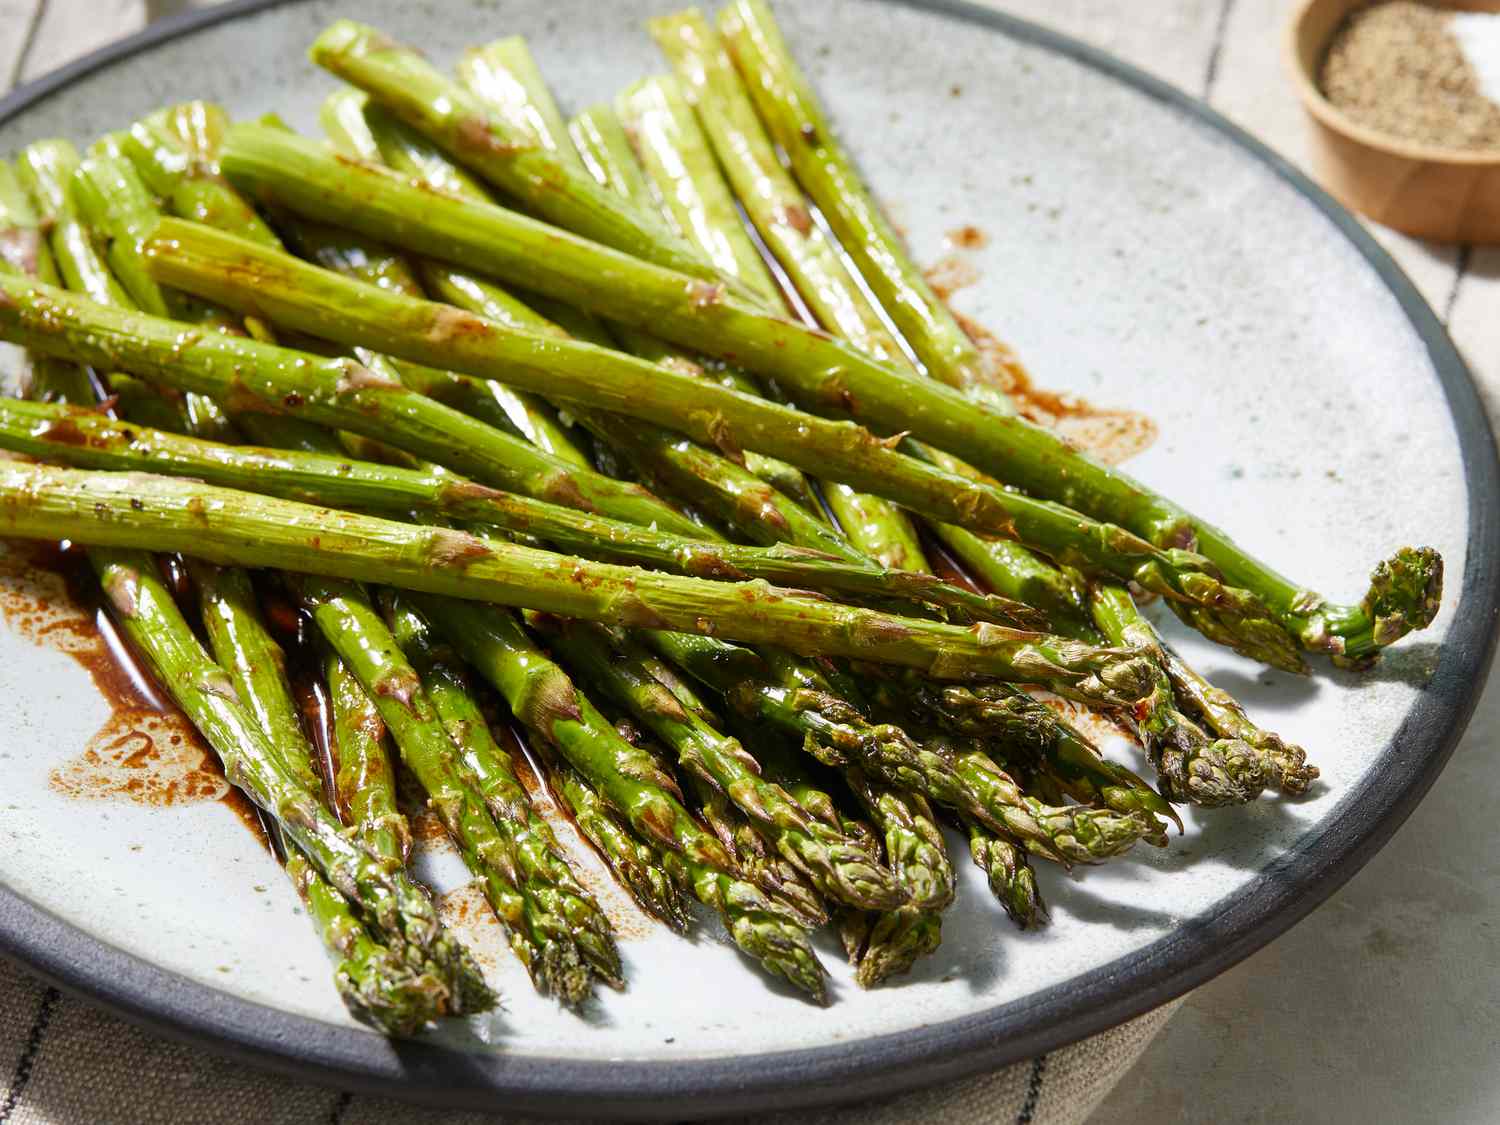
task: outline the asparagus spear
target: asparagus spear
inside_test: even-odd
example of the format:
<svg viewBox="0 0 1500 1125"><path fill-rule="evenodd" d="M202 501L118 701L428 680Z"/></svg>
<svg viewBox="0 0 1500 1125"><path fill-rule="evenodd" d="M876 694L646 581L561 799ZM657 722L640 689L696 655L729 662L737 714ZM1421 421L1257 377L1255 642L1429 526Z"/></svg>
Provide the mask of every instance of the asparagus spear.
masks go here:
<svg viewBox="0 0 1500 1125"><path fill-rule="evenodd" d="M700 453L658 428L619 426L619 418L575 403L570 407L597 440L626 455L638 472L658 484L676 484L675 493L709 500L708 512L744 530L754 519L737 519L745 509L722 491L701 492L693 460L702 460ZM507 69L503 55L491 54L488 67L506 79L480 85L498 113L524 125L534 140L583 172L583 163L556 124L556 106L534 67L525 62ZM363 117L371 139L360 150L374 144L389 165L434 184L447 184L466 198L489 202L489 193L462 178L450 160L373 107ZM569 334L490 283L429 262L424 271L434 297L518 329L566 338ZM804 477L790 465L752 451L743 454L744 468L733 467L739 491L763 496L761 507L788 520L818 523L801 508L772 499L773 491L754 482L754 476L815 509L818 505ZM638 330L613 325L613 331L631 353L694 375L705 375L702 366ZM604 348L616 344L587 318L574 318L570 333ZM748 379L724 370L721 381L740 390L755 390ZM518 39L510 52L526 52Z"/></svg>
<svg viewBox="0 0 1500 1125"><path fill-rule="evenodd" d="M992 832L974 820L965 817L964 822L969 838L971 855L975 863L986 875L991 891L1015 924L1024 930L1036 927L1046 920L1046 910L1038 892L1034 873L1024 851L1007 838Z"/></svg>
<svg viewBox="0 0 1500 1125"><path fill-rule="evenodd" d="M676 200L679 224L692 233L693 241L711 255L720 244L730 246L743 263L736 274L754 282L756 288L776 294L777 286L742 226L734 202L691 110L670 77L636 84L617 99L621 115L634 132L637 146L662 198ZM801 255L790 260L788 273L828 328L851 339L857 346L883 356L900 354L824 240L805 244ZM928 567L910 519L896 506L837 481L821 481L822 496L850 541L869 557L896 568L924 569ZM742 194L753 219L766 237L761 221L766 209L779 211L783 204ZM738 388L755 394L758 388L748 383ZM733 157L725 154L725 165L733 167Z"/></svg>
<svg viewBox="0 0 1500 1125"><path fill-rule="evenodd" d="M949 734L997 741L1006 748L1006 756L1036 757L1058 781L1063 792L1082 803L1095 803L1120 811L1165 816L1181 825L1173 806L1132 771L1103 758L1089 740L1051 708L1021 688L1002 684L976 685L972 688L931 684L912 676L879 674L866 680L868 693L883 710L897 717L915 716L920 723Z"/></svg>
<svg viewBox="0 0 1500 1125"><path fill-rule="evenodd" d="M190 572L197 587L203 623L214 656L228 674L233 689L278 756L279 767L306 792L316 794L323 788L312 761L314 752L302 726L284 670L284 654L261 620L249 578L242 570L190 564ZM385 831L370 831L368 824L354 820L362 846L384 862L391 878L403 888L403 909L417 908L419 925L437 916L426 891L404 872L404 854L385 837L405 838L405 819L390 810L401 826L398 831L388 821ZM436 948L447 960L434 962L432 967L456 1001L455 1011L471 1011L488 1004L488 993L480 972L460 943L448 936Z"/></svg>
<svg viewBox="0 0 1500 1125"><path fill-rule="evenodd" d="M199 100L156 111L132 125L121 147L151 192L161 198L171 213L271 245L276 238L254 209L223 178L217 167L218 150L230 121L221 107Z"/></svg>
<svg viewBox="0 0 1500 1125"><path fill-rule="evenodd" d="M690 807L702 823L721 842L734 867L744 879L763 891L779 908L786 908L803 928L813 929L828 923L830 915L822 895L797 867L778 854L764 830L699 773L685 771L683 778L692 797ZM608 713L619 735L636 747L647 750L664 770L671 770L670 760L662 746L648 740L645 733L620 711ZM532 628L542 634L549 631L534 614ZM692 712L707 721L708 711L694 706ZM646 657L641 666L660 666L660 662Z"/></svg>
<svg viewBox="0 0 1500 1125"><path fill-rule="evenodd" d="M593 786L545 746L541 750L550 789L565 806L580 831L606 862L615 876L644 910L679 933L685 933L690 925L681 890L661 865L657 851L633 835L618 813L608 805Z"/></svg>
<svg viewBox="0 0 1500 1125"><path fill-rule="evenodd" d="M735 202L715 164L716 156L672 78L654 78L633 84L615 98L615 110L662 207L678 229L725 272L739 278L768 308L778 306L783 299L757 248L745 230ZM650 196L635 196L643 204Z"/></svg>
<svg viewBox="0 0 1500 1125"><path fill-rule="evenodd" d="M889 871L870 864L862 851L804 811L784 789L761 778L759 765L738 741L719 732L704 716L683 706L671 690L652 675L646 660L636 647L622 638L612 638L598 627L543 618L539 623L550 646L592 684L647 727L677 757L680 768L726 796L765 832L778 853L831 899L875 910L897 906L906 898Z"/></svg>
<svg viewBox="0 0 1500 1125"><path fill-rule="evenodd" d="M64 286L112 307L131 308L131 300L95 246L89 231L81 222L69 188L80 161L74 146L64 140L39 141L22 150L17 163L18 178L25 188L48 235L48 243ZM152 388L129 376L113 373L101 375L103 384L117 400L117 411L126 417L166 429L182 430L186 422L179 404L168 402ZM79 402L93 402L95 395L82 395L83 387L75 383L68 388L70 402L76 393ZM34 362L42 359L36 352Z"/></svg>
<svg viewBox="0 0 1500 1125"><path fill-rule="evenodd" d="M509 613L494 607L466 607L449 600L415 596L414 601L476 669L504 696L516 718L569 762L622 815L638 837L656 849L667 870L703 902L719 910L739 948L821 1000L823 995L822 971L793 918L784 917L762 891L738 877L726 851L715 837L703 830L679 802L675 784L648 755L620 737L558 667L542 654Z"/></svg>
<svg viewBox="0 0 1500 1125"><path fill-rule="evenodd" d="M749 882L762 889L779 903L789 906L796 915L799 924L810 930L826 924L830 918L827 902L811 880L798 868L777 852L763 828L752 821L723 794L698 776L690 774L686 780L695 800L694 811L725 847L736 867Z"/></svg>
<svg viewBox="0 0 1500 1125"><path fill-rule="evenodd" d="M81 316L59 335L62 321L13 334L50 351L106 368L115 364L137 367L155 380L222 400L237 412L263 412L298 417L388 441L489 483L694 536L698 527L638 487L568 465L511 436L371 373L367 367L349 358L326 359L245 339L184 329L182 324L95 305L71 294L33 288L26 297L20 280L0 279L0 322L28 307L32 313L62 316L65 308ZM9 336L10 322L0 332Z"/></svg>
<svg viewBox="0 0 1500 1125"><path fill-rule="evenodd" d="M1244 742L1260 754L1267 767L1270 781L1284 792L1295 795L1305 792L1319 775L1317 767L1307 764L1305 751L1299 746L1286 742L1277 734L1259 727L1252 722L1238 702L1229 693L1215 687L1172 652L1158 639L1166 670L1178 699L1194 711L1202 722L1222 740Z"/></svg>
<svg viewBox="0 0 1500 1125"><path fill-rule="evenodd" d="M1411 629L1430 623L1440 594L1441 560L1432 550L1405 548L1378 568L1369 595L1357 606L1332 606L1251 558L1219 531L1117 471L1091 462L1053 433L935 382L918 382L838 342L800 328L683 274L634 259L501 209L439 196L377 169L332 161L288 139L236 125L226 140L223 162L227 175L297 211L385 238L417 252L427 251L660 334L669 340L711 354L733 353L735 361L775 380L812 409L848 411L869 423L916 437L1012 484L1129 528L1144 539L1174 550L1195 542L1232 585L1254 595L1223 610L1227 622L1245 618L1235 640L1273 663L1297 664L1293 643L1353 660L1370 657ZM798 463L779 449L740 433L741 444ZM830 473L860 487L873 485L841 470ZM941 520L965 525L939 509L918 505Z"/></svg>
<svg viewBox="0 0 1500 1125"><path fill-rule="evenodd" d="M324 645L323 670L329 696L336 760L333 786L341 819L351 826L368 849L406 864L410 857L412 844L409 822L397 806L395 777L385 725L375 705L338 653Z"/></svg>
<svg viewBox="0 0 1500 1125"><path fill-rule="evenodd" d="M1152 655L1154 689L1126 713L1160 778L1167 797L1208 806L1235 804L1253 800L1268 783L1274 783L1282 774L1279 760L1238 738L1209 738L1198 725L1178 710L1161 639L1137 609L1127 589L1104 582L1093 586L1091 602L1095 620L1105 636L1137 646ZM1296 767L1306 789L1305 762Z"/></svg>
<svg viewBox="0 0 1500 1125"><path fill-rule="evenodd" d="M0 268L8 268L57 286L60 281L40 220L9 163L0 160Z"/></svg>
<svg viewBox="0 0 1500 1125"><path fill-rule="evenodd" d="M582 163L596 182L628 199L642 201L649 198L651 189L645 178L617 116L609 105L599 104L585 109L567 123L568 134Z"/></svg>
<svg viewBox="0 0 1500 1125"><path fill-rule="evenodd" d="M852 423L829 421L601 348L523 333L453 308L378 290L210 229L169 219L162 222L152 240L154 270L177 285L281 323L353 344L368 343L405 358L544 390L552 399L642 417L730 451L756 447L806 469L824 472L910 507L979 530L1014 536L1063 560L1106 572L1190 605L1197 624L1253 648L1281 636L1253 596L1220 583L1202 558L1180 549L1160 550L1117 526L1096 523L1071 510L932 467L900 453ZM46 348L46 342L27 332L25 343ZM18 335L11 317L3 317L0 325Z"/></svg>
<svg viewBox="0 0 1500 1125"><path fill-rule="evenodd" d="M372 28L342 19L321 33L308 52L313 61L366 92L389 111L445 149L458 162L472 167L495 185L557 223L587 231L587 236L623 251L702 278L717 279L716 271L651 216L625 203L536 143L527 126L488 111L481 101L458 84L444 77L410 48L397 44Z"/></svg>
<svg viewBox="0 0 1500 1125"><path fill-rule="evenodd" d="M408 967L396 953L373 938L343 897L271 821L283 859L283 867L306 907L324 945L337 960L335 986L350 1012L389 1035L410 1036L446 1011L450 987L431 972ZM0 250L17 250L9 264L45 278L57 277L50 253L31 205L7 165L0 163ZM32 391L45 399L81 403L94 401L93 384L83 369L57 361L43 361L34 369Z"/></svg>
<svg viewBox="0 0 1500 1125"><path fill-rule="evenodd" d="M870 355L898 366L906 364L901 348L848 275L835 248L813 220L801 191L782 167L720 41L696 9L650 20L650 32L670 61L687 98L749 218L825 329ZM669 108L677 89L656 80L634 87L625 100L649 98Z"/></svg>
<svg viewBox="0 0 1500 1125"><path fill-rule="evenodd" d="M512 36L465 51L456 67L458 80L479 102L495 112L518 139L539 143L559 164L575 171L582 170L567 138L565 124L552 96L538 97L537 92L547 90L540 71L524 38ZM518 114L507 113L507 107L517 101L525 102L524 109Z"/></svg>
<svg viewBox="0 0 1500 1125"><path fill-rule="evenodd" d="M1076 806L1052 807L1027 795L985 755L966 745L931 735L921 742L891 723L873 723L852 703L834 692L806 663L796 664L774 650L763 653L769 666L756 675L732 664L694 659L697 654L681 649L672 635L652 632L647 639L681 668L722 696L728 706L746 719L767 724L797 739L808 753L828 765L859 767L889 786L915 792L964 812L992 828L1012 834L1036 854L1062 862L1094 862L1120 853L1141 837L1156 834L1155 820L1144 813L1119 813Z"/></svg>
<svg viewBox="0 0 1500 1125"><path fill-rule="evenodd" d="M793 61L766 5L749 2L729 4L719 16L720 41L695 8L653 22L653 31L680 71L687 63L677 61L687 52L715 52L703 63L707 78L728 89L731 80L721 68L727 60L721 53L726 45L745 77L732 107L747 129L764 130L783 148L800 183L807 189L930 374L945 383L966 390L994 385L994 375L985 372L981 354L906 254L904 246L871 197L824 116L811 89ZM753 108L745 98L745 88L754 100Z"/></svg>
<svg viewBox="0 0 1500 1125"><path fill-rule="evenodd" d="M119 626L223 762L227 778L270 815L334 888L355 904L374 932L417 972L429 972L439 980L462 981L446 998L447 1012L481 1011L492 999L475 973L470 973L462 948L443 932L429 901L411 882L345 836L334 817L282 766L282 756L236 694L232 679L207 655L157 574L154 558L138 550L92 550L89 556Z"/></svg>
<svg viewBox="0 0 1500 1125"><path fill-rule="evenodd" d="M919 667L935 679L960 679L981 676L1046 683L1053 691L1083 700L1122 705L1136 698L1142 687L1139 664L1129 650L1095 648L1043 634L1020 631L984 623L968 628L813 599L761 583L724 583L594 563L444 528L421 527L144 474L111 474L15 465L0 470L0 500L11 535L73 539L82 543L179 550L225 564L277 567L375 582L462 598L479 599L626 626L720 635L727 639L780 645L809 654L839 655Z"/></svg>
<svg viewBox="0 0 1500 1125"><path fill-rule="evenodd" d="M107 264L122 285L128 300L121 308L135 308L154 315L167 316L223 330L239 331L227 314L178 294L165 292L147 273L142 253L143 239L162 214L132 166L111 141L79 163L68 186L80 220L104 244ZM233 428L221 407L213 399L190 392L182 396L183 423L190 433L223 439L233 435Z"/></svg>
<svg viewBox="0 0 1500 1125"><path fill-rule="evenodd" d="M577 1005L589 997L591 973L584 948L569 932L569 923L550 916L541 896L527 893L526 874L516 853L515 838L502 830L489 810L470 767L470 747L456 744L418 676L363 591L353 583L307 577L295 582L298 596L326 641L349 668L378 709L401 754L402 759L421 784L432 806L458 845L472 873L483 882L487 898L507 928L511 946L541 992L555 995L566 1004ZM618 963L605 979L618 979Z"/></svg>
<svg viewBox="0 0 1500 1125"><path fill-rule="evenodd" d="M60 279L41 219L10 164L0 160L0 270L9 269L54 285L59 284ZM48 402L92 403L97 397L86 369L51 357L35 356L27 376L27 393L32 397Z"/></svg>
<svg viewBox="0 0 1500 1125"><path fill-rule="evenodd" d="M48 242L63 284L69 289L87 294L91 299L116 307L129 307L129 298L94 245L80 218L69 188L81 159L68 141L48 140L33 143L22 150L17 161L18 178L28 193L48 234Z"/></svg>
<svg viewBox="0 0 1500 1125"><path fill-rule="evenodd" d="M940 911L950 905L955 894L954 874L936 818L928 802L921 795L874 783L858 767L846 771L845 776L864 809L883 835L887 859L900 881L912 894L911 907L930 912Z"/></svg>
<svg viewBox="0 0 1500 1125"><path fill-rule="evenodd" d="M335 986L350 1011L385 1034L404 1037L413 1035L444 1013L448 989L434 974L413 971L392 950L375 940L351 909L347 899L325 880L301 852L288 845L284 867L325 946L338 960L335 971Z"/></svg>
<svg viewBox="0 0 1500 1125"><path fill-rule="evenodd" d="M562 854L547 822L534 812L506 754L498 746L468 684L466 674L449 647L437 635L425 618L405 600L385 591L381 596L385 616L394 636L419 677L440 721L462 754L464 764L473 775L500 832L509 838L515 870L512 880L523 890L531 927L545 935L544 943L575 943L597 976L614 985L622 984L621 965L611 926L591 893L580 884Z"/></svg>
<svg viewBox="0 0 1500 1125"><path fill-rule="evenodd" d="M83 468L155 472L307 502L396 513L417 510L530 535L586 557L717 579L761 579L793 587L824 590L859 599L890 597L947 606L981 620L1035 623L1024 607L944 583L932 576L840 561L809 550L786 546L758 548L679 536L489 489L455 476L364 462L323 454L229 446L121 422L95 412L14 400L0 400L0 448Z"/></svg>
<svg viewBox="0 0 1500 1125"><path fill-rule="evenodd" d="M212 656L230 677L237 697L260 728L266 732L283 770L306 792L321 793L323 785L314 765L314 750L304 729L286 677L284 653L263 622L249 575L239 568L222 568L190 560L187 571L196 589L200 617Z"/></svg>

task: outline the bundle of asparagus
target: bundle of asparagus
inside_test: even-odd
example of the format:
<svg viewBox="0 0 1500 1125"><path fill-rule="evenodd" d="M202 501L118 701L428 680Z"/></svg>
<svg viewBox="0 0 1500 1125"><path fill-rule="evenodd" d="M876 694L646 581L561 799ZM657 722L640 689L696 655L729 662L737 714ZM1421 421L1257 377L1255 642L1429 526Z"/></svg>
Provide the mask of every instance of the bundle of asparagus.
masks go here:
<svg viewBox="0 0 1500 1125"><path fill-rule="evenodd" d="M822 1002L827 980L807 934L834 923L863 986L876 985L935 949L956 882L942 821L964 836L1000 907L1022 929L1046 920L1033 858L1072 867L1166 841L1177 803L1222 807L1309 788L1318 770L1177 656L1138 607L1155 596L1208 638L1276 667L1305 672L1305 651L1360 667L1437 612L1443 565L1433 550L1404 548L1378 566L1360 603L1341 606L1274 573L1209 524L1018 415L1000 375L929 286L871 197L761 0L733 0L714 25L694 9L651 22L671 69L565 121L521 39L473 49L451 78L373 29L341 20L314 41L311 59L348 82L323 105L324 143L269 120L231 125L220 108L193 102L156 112L79 155L64 141L37 142L0 170L0 337L30 350L29 393L0 402L0 447L22 456L0 468L0 531L87 545L111 614L270 824L286 869L337 963L336 983L353 1012L394 1035L489 1006L492 994L407 867L412 842L396 779L403 770L453 840L538 988L571 1005L625 980L610 921L568 861L496 722L507 712L572 821L643 910L679 931L693 924L692 898L716 912L744 954ZM325 754L314 754L266 607L296 606L331 713ZM1137 736L1157 785L1109 758L1035 688L1122 720ZM172 600L150 552L187 555L201 628ZM934 544L958 571L935 575Z"/></svg>

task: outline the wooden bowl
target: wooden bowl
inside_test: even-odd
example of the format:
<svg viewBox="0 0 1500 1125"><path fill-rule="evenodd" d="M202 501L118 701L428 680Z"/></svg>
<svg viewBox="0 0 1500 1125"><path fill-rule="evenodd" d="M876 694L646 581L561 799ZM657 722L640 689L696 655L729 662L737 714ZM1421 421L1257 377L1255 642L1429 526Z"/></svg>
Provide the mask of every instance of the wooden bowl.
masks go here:
<svg viewBox="0 0 1500 1125"><path fill-rule="evenodd" d="M1285 59L1300 96L1315 125L1313 149L1316 174L1326 189L1345 205L1381 223L1414 236L1445 242L1500 242L1500 153L1462 152L1402 141L1358 124L1329 103L1318 87L1318 73L1327 45L1347 14L1369 0L1307 0L1293 13L1285 38ZM1500 12L1500 0L1459 0L1441 5L1458 10Z"/></svg>

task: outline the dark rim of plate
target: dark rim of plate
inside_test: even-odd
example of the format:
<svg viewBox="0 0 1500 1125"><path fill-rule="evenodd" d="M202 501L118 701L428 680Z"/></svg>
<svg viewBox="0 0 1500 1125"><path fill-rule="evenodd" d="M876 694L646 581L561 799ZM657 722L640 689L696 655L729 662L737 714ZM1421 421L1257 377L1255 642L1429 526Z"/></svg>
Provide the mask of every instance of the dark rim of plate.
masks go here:
<svg viewBox="0 0 1500 1125"><path fill-rule="evenodd" d="M1478 701L1500 629L1500 464L1486 415L1467 368L1434 313L1400 269L1352 216L1288 162L1197 99L1099 50L1022 20L957 0L884 0L937 13L1052 51L1096 69L1216 130L1266 164L1310 201L1353 243L1394 295L1429 353L1453 417L1468 483L1470 531L1458 613L1431 679L1360 789L1345 796L1313 835L1271 864L1212 916L1195 918L1150 946L1068 981L1005 1005L908 1031L803 1050L685 1061L634 1063L476 1053L419 1042L388 1042L377 1035L275 1010L197 983L105 944L1 886L0 950L59 986L178 1040L208 1046L284 1074L322 1084L442 1105L497 1108L513 1113L651 1118L739 1114L883 1097L1023 1061L1113 1027L1187 992L1240 961L1291 927L1340 887L1388 840L1440 774ZM239 0L164 20L21 87L0 101L0 124L85 75L193 31L299 0Z"/></svg>

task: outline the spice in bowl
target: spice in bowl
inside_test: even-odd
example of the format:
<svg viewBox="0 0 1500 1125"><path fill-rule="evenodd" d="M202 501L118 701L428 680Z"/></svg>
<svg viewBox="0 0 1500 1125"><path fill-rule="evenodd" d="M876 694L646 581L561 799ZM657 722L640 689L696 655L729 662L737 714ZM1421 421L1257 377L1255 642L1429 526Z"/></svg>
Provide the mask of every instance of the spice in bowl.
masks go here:
<svg viewBox="0 0 1500 1125"><path fill-rule="evenodd" d="M1457 12L1407 0L1388 0L1353 10L1334 35L1322 62L1318 83L1328 102L1357 123L1405 141L1456 151L1500 151L1500 14Z"/></svg>

